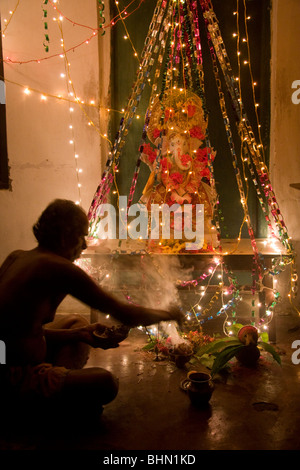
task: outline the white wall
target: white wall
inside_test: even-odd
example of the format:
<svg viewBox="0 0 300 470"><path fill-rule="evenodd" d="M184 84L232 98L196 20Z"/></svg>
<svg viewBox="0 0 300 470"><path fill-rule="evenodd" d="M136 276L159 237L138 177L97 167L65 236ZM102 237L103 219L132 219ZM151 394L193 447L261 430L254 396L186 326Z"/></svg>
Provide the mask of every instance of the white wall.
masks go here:
<svg viewBox="0 0 300 470"><path fill-rule="evenodd" d="M31 231L31 227L45 206L55 198L66 198L76 201L80 198L77 181L75 153L79 155L78 165L82 170L80 175L82 207L87 211L101 176L101 159L105 158L103 147L106 147L106 141L100 137L99 106L107 97L107 80L102 84L99 69L99 48L103 51L103 44L109 42L109 30L101 38L96 34L87 45L84 41L93 35L93 29L73 25L77 23L97 29L97 2L93 0L64 0L57 3L64 17L61 23L65 49L73 48L66 54L70 67L70 77L61 77L60 73L66 73L65 60L58 55L64 53L61 44L62 37L58 22L53 20L58 14L49 3L44 7L48 12L47 22L50 41L48 54L44 49L44 21L41 0L21 1L13 15L3 38L4 58L23 63L5 62L7 125L8 153L11 183L11 190L0 190L0 263L10 251L18 248L29 249L35 242ZM68 96L67 80L72 80L76 96L87 103L94 99L96 107L69 103L68 99L74 100L73 96ZM4 18L10 19L9 11L15 7L16 2L9 0L1 0L1 13L3 30L5 26ZM24 94L24 86L32 90L29 95ZM41 100L41 92L47 96L46 102ZM90 119L95 125L87 125ZM58 99L59 94L67 100ZM74 107L74 112L70 112L70 106ZM106 58L107 70L110 65ZM68 128L72 123L73 131ZM69 91L74 92L69 84ZM76 48L82 41L84 44Z"/></svg>
<svg viewBox="0 0 300 470"><path fill-rule="evenodd" d="M300 39L299 21L300 17L300 0L273 0L272 31L272 65L271 88L271 145L270 168L271 179L280 209L297 253L297 257L299 260L300 240L299 222L300 214L300 190L291 188L289 184L300 183L300 91L298 95L298 104L293 104L292 97L296 90L292 88L293 81L300 80L300 51L299 47ZM280 290L283 295L289 292L289 268L281 278ZM299 262L297 268L299 272Z"/></svg>
<svg viewBox="0 0 300 470"><path fill-rule="evenodd" d="M108 27L104 35L93 34L93 28L98 31L97 0L62 0L56 4L63 17L60 23L56 20L60 15L49 2L45 6L41 0L21 1L12 16L9 12L17 6L14 0L1 0L2 31L6 28L5 18L9 21L3 37L3 56L6 60L5 65L8 157L10 170L11 190L0 190L0 264L13 249L29 249L36 246L31 227L47 204L56 198L65 198L78 201L81 196L81 205L87 211L101 177L102 163L106 159L108 144L100 135L106 132L110 59L110 32ZM85 307L68 297L59 309L63 311L88 311ZM44 49L44 21L48 22L49 52ZM79 193L76 169L80 168L79 181L82 186ZM77 96L86 104L70 103ZM107 21L109 17L108 1L104 11ZM44 20L42 7L48 11L48 17ZM64 53L61 39L63 39L66 53L64 57L59 56ZM26 86L31 90L29 96L24 93ZM91 100L95 101L95 106L88 106ZM47 100L41 100L41 94L45 94ZM77 22L90 28L75 25ZM71 78L74 90L69 82ZM76 93L73 97L68 92ZM89 44L84 42L90 38ZM101 129L99 118L101 113ZM76 161L75 154L80 157ZM70 106L75 110L70 112Z"/></svg>

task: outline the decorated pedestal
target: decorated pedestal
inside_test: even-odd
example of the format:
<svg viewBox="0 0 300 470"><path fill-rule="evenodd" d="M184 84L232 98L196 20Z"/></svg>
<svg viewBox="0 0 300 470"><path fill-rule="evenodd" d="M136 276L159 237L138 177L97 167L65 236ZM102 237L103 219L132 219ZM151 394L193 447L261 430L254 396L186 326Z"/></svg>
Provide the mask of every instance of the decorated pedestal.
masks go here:
<svg viewBox="0 0 300 470"><path fill-rule="evenodd" d="M267 239L256 240L267 271L260 285L254 284L251 272L253 261L250 240L242 240L237 247L233 240L222 241L225 253L217 255L208 252L196 254L148 253L146 241L120 240L110 240L96 241L87 249L78 263L100 284L122 300L145 306L156 308L167 308L175 302L185 314L185 331L201 329L212 334L217 332L230 334L230 326L235 323L250 324L254 325L262 332L268 332L270 341L276 342L276 320L274 310L280 299L280 295L276 288L276 278L271 270L276 260L279 267L282 256L280 247L270 243ZM99 321L99 313L92 311L92 321Z"/></svg>

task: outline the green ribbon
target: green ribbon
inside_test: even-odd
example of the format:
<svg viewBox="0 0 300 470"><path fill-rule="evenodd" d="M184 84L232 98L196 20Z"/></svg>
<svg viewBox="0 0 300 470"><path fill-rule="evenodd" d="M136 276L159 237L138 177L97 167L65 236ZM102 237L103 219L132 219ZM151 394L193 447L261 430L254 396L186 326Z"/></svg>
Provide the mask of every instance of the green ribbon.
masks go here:
<svg viewBox="0 0 300 470"><path fill-rule="evenodd" d="M99 18L99 28L102 29L105 22L104 11L104 7L105 9L104 3L100 0L98 0L98 4ZM103 36L105 33L105 31L103 31L101 35Z"/></svg>

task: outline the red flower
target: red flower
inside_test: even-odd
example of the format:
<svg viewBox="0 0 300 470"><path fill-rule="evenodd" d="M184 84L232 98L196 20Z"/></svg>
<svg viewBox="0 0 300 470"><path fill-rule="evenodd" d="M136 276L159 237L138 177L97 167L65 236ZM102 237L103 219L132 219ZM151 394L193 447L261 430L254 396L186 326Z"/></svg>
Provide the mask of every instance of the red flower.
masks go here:
<svg viewBox="0 0 300 470"><path fill-rule="evenodd" d="M213 162L215 155L211 148L207 147L203 148L199 148L196 153L196 160L201 161L199 162L207 163L208 159L208 152L210 155L211 162L212 160Z"/></svg>
<svg viewBox="0 0 300 470"><path fill-rule="evenodd" d="M164 172L170 170L172 166L172 163L165 157L161 160L161 165L163 173Z"/></svg>
<svg viewBox="0 0 300 470"><path fill-rule="evenodd" d="M195 126L188 132L190 133L190 137L192 137L196 138L200 140L204 140L205 137L200 127L199 126Z"/></svg>
<svg viewBox="0 0 300 470"><path fill-rule="evenodd" d="M167 121L168 119L173 117L174 115L174 110L172 109L166 109L165 112L165 120Z"/></svg>
<svg viewBox="0 0 300 470"><path fill-rule="evenodd" d="M192 117L195 114L196 110L196 106L192 105L188 105L187 108L187 113L188 117Z"/></svg>
<svg viewBox="0 0 300 470"><path fill-rule="evenodd" d="M170 178L174 184L178 185L182 183L183 181L183 176L182 174L178 172L173 172L175 173L170 174Z"/></svg>
<svg viewBox="0 0 300 470"><path fill-rule="evenodd" d="M182 165L187 166L191 160L192 160L190 155L188 154L182 154L184 155L180 155L180 158Z"/></svg>
<svg viewBox="0 0 300 470"><path fill-rule="evenodd" d="M153 131L153 135L152 133L154 139L155 139L160 136L161 131L157 128L156 127Z"/></svg>
<svg viewBox="0 0 300 470"><path fill-rule="evenodd" d="M196 160L202 163L207 163L208 158L207 157L207 150L208 149L204 148L205 149L199 148L196 153Z"/></svg>
<svg viewBox="0 0 300 470"><path fill-rule="evenodd" d="M207 166L205 169L204 167L204 169L200 171L200 175L203 177L208 178L210 178L210 172Z"/></svg>
<svg viewBox="0 0 300 470"><path fill-rule="evenodd" d="M144 144L143 147L143 153L147 155L149 162L152 163L155 161L156 157L156 153L153 149L150 144Z"/></svg>

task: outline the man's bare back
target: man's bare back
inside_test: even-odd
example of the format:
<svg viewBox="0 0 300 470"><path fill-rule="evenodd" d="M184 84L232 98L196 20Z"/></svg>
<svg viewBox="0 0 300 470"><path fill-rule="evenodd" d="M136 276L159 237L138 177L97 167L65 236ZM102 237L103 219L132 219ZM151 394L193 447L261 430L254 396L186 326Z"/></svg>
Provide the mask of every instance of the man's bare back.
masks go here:
<svg viewBox="0 0 300 470"><path fill-rule="evenodd" d="M46 356L46 344L43 329L43 325L54 320L56 309L66 295L67 289L67 280L63 275L64 271L63 266L70 263L63 258L40 248L27 251L18 250L9 255L0 269L0 328L1 336L6 343L8 363L17 364L42 362Z"/></svg>
<svg viewBox="0 0 300 470"><path fill-rule="evenodd" d="M88 232L88 220L82 209L69 201L56 200L45 209L34 229L38 244L37 248L27 251L18 250L10 254L0 268L0 339L6 343L7 366L33 366L43 364L47 357L48 345L56 344L65 349L82 345L104 348L115 347L119 344L112 339L111 344L94 336L93 331L106 328L98 324L89 324L83 321L65 318L59 328L46 326L49 322L53 322L57 308L66 296L70 295L92 308L107 313L123 324L132 327L140 325L149 325L162 321L181 320L181 312L177 309L170 312L135 306L126 302L121 302L105 291L86 273L73 263L86 247L85 237ZM109 372L99 368L68 372L65 388L72 387L82 391L83 384L89 394L93 390L103 404L113 399L117 391L115 379Z"/></svg>

